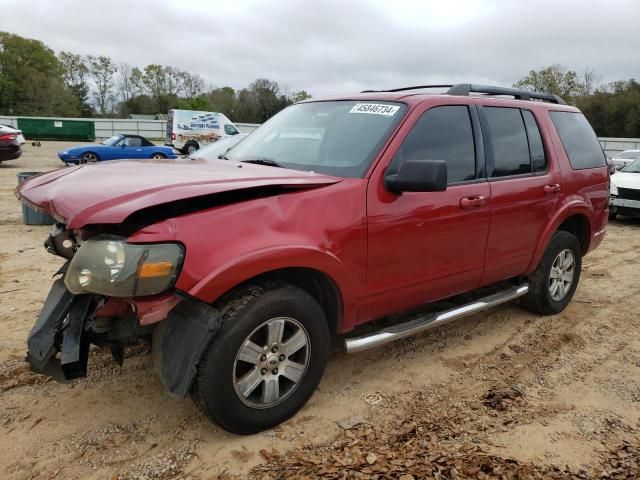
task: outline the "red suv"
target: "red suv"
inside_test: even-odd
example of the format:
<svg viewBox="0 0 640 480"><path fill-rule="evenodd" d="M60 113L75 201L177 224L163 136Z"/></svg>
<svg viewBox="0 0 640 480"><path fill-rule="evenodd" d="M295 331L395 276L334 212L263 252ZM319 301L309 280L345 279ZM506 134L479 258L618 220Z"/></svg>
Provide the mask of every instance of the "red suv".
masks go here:
<svg viewBox="0 0 640 480"><path fill-rule="evenodd" d="M49 212L57 221L45 245L50 252L67 259L28 338L28 358L34 370L65 380L85 376L90 343L111 348L115 359L122 363L123 347L151 337L154 367L167 390L178 397L190 394L205 414L228 431L245 434L270 428L295 414L311 396L326 369L331 333L345 334L358 325L448 298L446 310L432 304L429 314L345 339L346 351L355 352L400 338L519 297L526 308L545 315L561 312L572 298L579 281L582 257L601 243L607 225L609 172L599 141L582 113L551 94L465 84L452 86L445 94L427 94L424 86L303 102L285 109L233 148L220 161L119 161L61 169L29 179L16 192L26 205Z"/></svg>

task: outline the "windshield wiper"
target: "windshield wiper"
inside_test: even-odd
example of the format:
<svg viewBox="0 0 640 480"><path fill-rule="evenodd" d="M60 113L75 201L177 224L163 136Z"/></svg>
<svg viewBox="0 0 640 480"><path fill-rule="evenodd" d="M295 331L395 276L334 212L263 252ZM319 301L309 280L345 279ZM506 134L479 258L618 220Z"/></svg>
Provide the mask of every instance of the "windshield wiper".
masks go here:
<svg viewBox="0 0 640 480"><path fill-rule="evenodd" d="M267 157L254 157L256 158L251 158L240 160L241 162L246 163L251 163L255 164L271 166L275 167L284 168L283 166L272 159Z"/></svg>

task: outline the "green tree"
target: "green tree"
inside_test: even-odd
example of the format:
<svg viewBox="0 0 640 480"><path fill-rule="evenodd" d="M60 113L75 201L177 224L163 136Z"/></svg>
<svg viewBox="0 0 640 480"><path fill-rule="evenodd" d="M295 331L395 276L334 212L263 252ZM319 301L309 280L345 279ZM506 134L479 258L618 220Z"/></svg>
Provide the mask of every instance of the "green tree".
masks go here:
<svg viewBox="0 0 640 480"><path fill-rule="evenodd" d="M608 137L621 137L636 138L640 137L640 83L633 79L614 82L599 88L591 95L578 99L576 105L584 113L599 136Z"/></svg>
<svg viewBox="0 0 640 480"><path fill-rule="evenodd" d="M80 106L78 101L74 101L63 81L63 69L53 51L38 40L28 39L4 32L0 32L0 113L15 115L59 115L78 116L80 112ZM59 99L64 99L68 104L61 104Z"/></svg>
<svg viewBox="0 0 640 480"><path fill-rule="evenodd" d="M563 97L570 97L578 93L578 80L576 72L572 70L568 70L561 66L556 64L544 68L540 70L530 70L528 74L513 85L516 88L521 88L534 91L551 93Z"/></svg>

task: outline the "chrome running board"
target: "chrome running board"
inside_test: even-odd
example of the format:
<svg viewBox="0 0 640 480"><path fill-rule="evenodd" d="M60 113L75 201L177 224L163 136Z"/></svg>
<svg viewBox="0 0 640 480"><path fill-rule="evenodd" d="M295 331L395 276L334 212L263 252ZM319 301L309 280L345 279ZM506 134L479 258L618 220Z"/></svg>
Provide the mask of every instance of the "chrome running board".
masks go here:
<svg viewBox="0 0 640 480"><path fill-rule="evenodd" d="M382 345L435 328L463 317L483 311L525 295L529 290L529 285L525 283L519 286L515 286L487 296L467 304L451 309L440 312L433 312L407 322L391 326L363 336L345 339L344 344L347 353L355 353Z"/></svg>

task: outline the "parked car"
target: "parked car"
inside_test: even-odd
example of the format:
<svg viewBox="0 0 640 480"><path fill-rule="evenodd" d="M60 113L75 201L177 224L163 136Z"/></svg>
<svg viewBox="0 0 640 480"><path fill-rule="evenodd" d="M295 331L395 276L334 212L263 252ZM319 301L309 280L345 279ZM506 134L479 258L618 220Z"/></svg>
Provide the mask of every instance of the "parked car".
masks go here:
<svg viewBox="0 0 640 480"><path fill-rule="evenodd" d="M182 110L175 109L169 111L168 115L166 133L166 145L171 146L185 154L191 155L203 146L215 142L223 137L236 135L240 133L236 126L223 113L213 112Z"/></svg>
<svg viewBox="0 0 640 480"><path fill-rule="evenodd" d="M640 150L635 150L626 150L615 155L611 159L615 165L616 169L620 170L635 160L640 158Z"/></svg>
<svg viewBox="0 0 640 480"><path fill-rule="evenodd" d="M156 145L140 135L118 134L106 140L99 144L89 144L71 148L58 153L59 158L66 164L79 164L94 163L99 161L129 159L173 159L177 158L174 148Z"/></svg>
<svg viewBox="0 0 640 480"><path fill-rule="evenodd" d="M213 143L209 144L189 155L188 158L196 160L218 160L228 152L232 148L245 138L249 134L237 134L239 135L227 136Z"/></svg>
<svg viewBox="0 0 640 480"><path fill-rule="evenodd" d="M0 135L4 134L11 133L15 134L17 136L17 140L20 145L26 143L24 136L22 131L13 127L8 125L4 125L0 124Z"/></svg>
<svg viewBox="0 0 640 480"><path fill-rule="evenodd" d="M46 243L47 250L67 259L28 338L28 359L34 371L68 380L86 375L88 343L109 347L121 363L124 347L145 336L152 337L154 367L163 385L176 397L190 395L208 417L230 432L247 434L270 428L294 415L312 395L323 374L329 354L331 333L349 334L343 344L349 354L376 347L518 298L527 309L546 316L564 311L579 283L582 257L602 243L608 221L609 171L598 139L582 113L552 94L464 84L451 87L446 94L423 94L415 87L297 103L281 111L228 152L229 162L112 162L102 167L59 170L28 179L17 191L18 198L53 215L57 222ZM429 304L432 312L389 326L373 326L365 333L355 327Z"/></svg>
<svg viewBox="0 0 640 480"><path fill-rule="evenodd" d="M627 214L636 215L640 214L640 158L627 165L620 171L611 176L610 190L611 198L609 214L609 219L614 219L619 214Z"/></svg>
<svg viewBox="0 0 640 480"><path fill-rule="evenodd" d="M22 153L20 140L21 132L12 128L7 128L3 126L0 126L0 162L19 158Z"/></svg>

